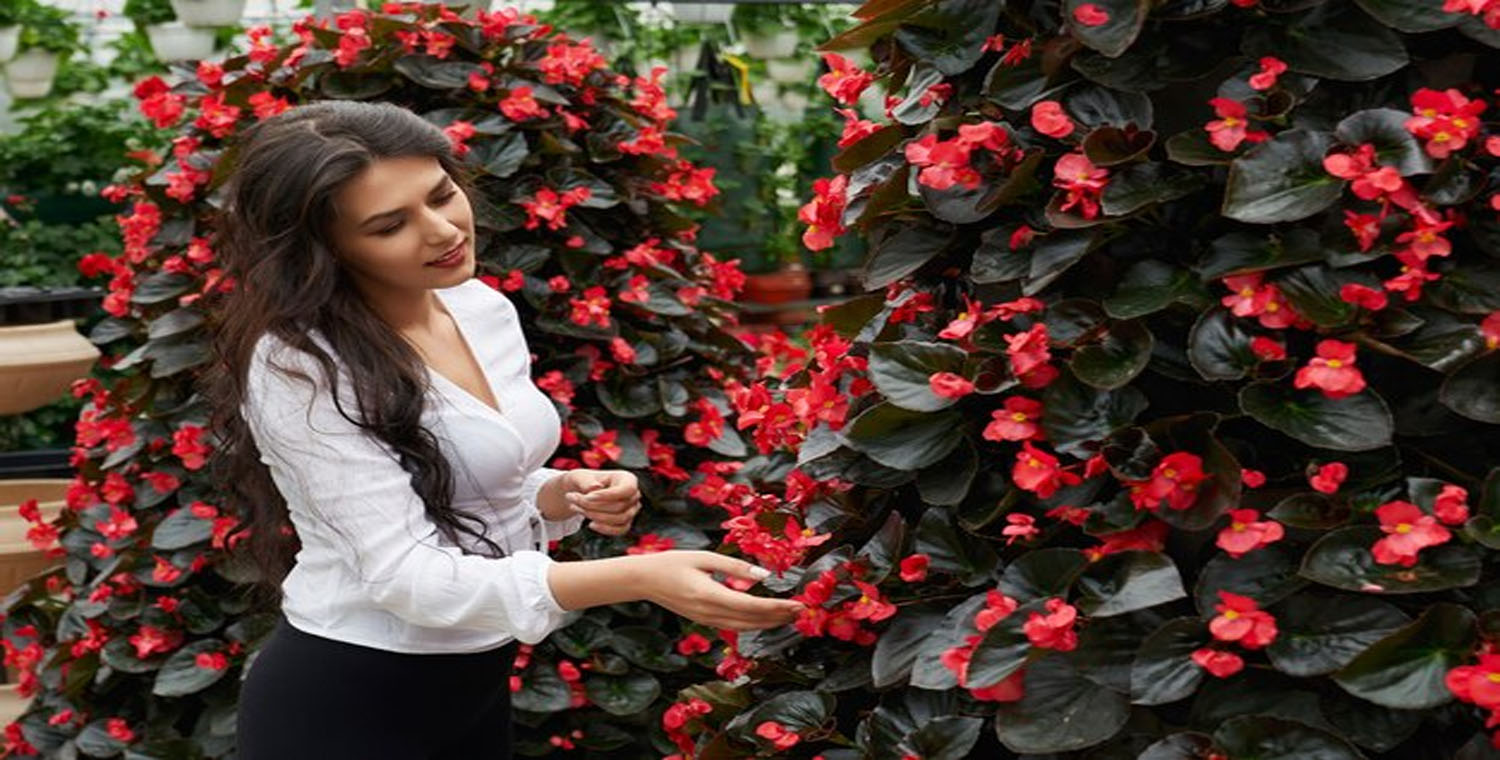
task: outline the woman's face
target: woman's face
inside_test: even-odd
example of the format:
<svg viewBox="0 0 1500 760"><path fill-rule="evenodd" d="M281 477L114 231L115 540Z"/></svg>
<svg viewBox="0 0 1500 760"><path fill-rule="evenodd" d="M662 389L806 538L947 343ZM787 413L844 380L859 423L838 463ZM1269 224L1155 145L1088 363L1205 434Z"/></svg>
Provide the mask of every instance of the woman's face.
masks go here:
<svg viewBox="0 0 1500 760"><path fill-rule="evenodd" d="M378 160L343 186L332 199L337 211L331 231L336 256L365 292L453 287L474 275L474 226L472 208L466 195L457 187L436 159L429 157L398 157ZM460 245L462 263L453 267L436 267L428 264Z"/></svg>

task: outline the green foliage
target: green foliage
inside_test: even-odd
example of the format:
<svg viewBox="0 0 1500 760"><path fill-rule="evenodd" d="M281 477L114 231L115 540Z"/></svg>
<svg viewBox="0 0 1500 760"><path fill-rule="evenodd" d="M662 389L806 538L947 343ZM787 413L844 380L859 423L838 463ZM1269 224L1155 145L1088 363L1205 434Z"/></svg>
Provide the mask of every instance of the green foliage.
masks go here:
<svg viewBox="0 0 1500 760"><path fill-rule="evenodd" d="M143 26L164 23L176 20L177 16L171 5L169 0L127 0L122 10L122 14L134 22L138 29Z"/></svg>
<svg viewBox="0 0 1500 760"><path fill-rule="evenodd" d="M0 222L0 287L21 286L65 286L90 284L77 270L78 259L95 250L117 255L120 249L118 228L111 217L103 216L94 220L76 224L49 224L33 219L11 224Z"/></svg>
<svg viewBox="0 0 1500 760"><path fill-rule="evenodd" d="M67 11L52 5L45 5L37 0L15 0L19 3L17 16L22 26L19 45L19 50L38 48L65 55L79 49L79 27L71 21L71 14Z"/></svg>
<svg viewBox="0 0 1500 760"><path fill-rule="evenodd" d="M773 584L810 608L794 626L739 637L736 652L758 662L733 693L755 705L806 692L838 695L829 715L791 750L833 759L905 757L1436 759L1486 756L1496 703L1476 685L1495 681L1500 436L1499 143L1490 113L1500 77L1493 65L1500 34L1477 16L1407 0L1277 4L874 0L860 23L822 47L872 51L871 85L902 101L831 161L836 180L810 198L823 228L869 241L863 295L824 313L805 354L770 341L763 350L774 371L735 397L740 423L764 460L747 467L767 489L782 481L838 499L756 516L768 533L791 521L824 540L801 552L746 539L736 544L746 558L802 560ZM771 752L766 736L746 736L729 698L685 731L695 755L740 758ZM1334 486L1318 473L1336 462L1348 475Z"/></svg>

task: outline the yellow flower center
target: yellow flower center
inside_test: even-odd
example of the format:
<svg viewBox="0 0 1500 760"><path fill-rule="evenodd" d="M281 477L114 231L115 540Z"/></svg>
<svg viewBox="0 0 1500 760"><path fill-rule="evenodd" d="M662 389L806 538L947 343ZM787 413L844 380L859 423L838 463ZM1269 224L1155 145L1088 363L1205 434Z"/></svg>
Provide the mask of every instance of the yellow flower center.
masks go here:
<svg viewBox="0 0 1500 760"><path fill-rule="evenodd" d="M1017 412L1012 414L1013 421L1020 422L1025 422L1028 418L1026 413Z"/></svg>
<svg viewBox="0 0 1500 760"><path fill-rule="evenodd" d="M1266 304L1265 309L1266 312L1275 312L1279 310L1279 305L1276 301L1271 301Z"/></svg>
<svg viewBox="0 0 1500 760"><path fill-rule="evenodd" d="M1335 359L1327 360L1327 366L1336 369L1342 367L1342 361Z"/></svg>
<svg viewBox="0 0 1500 760"><path fill-rule="evenodd" d="M1446 132L1439 132L1434 135L1433 142L1437 142L1439 143L1446 142L1452 139L1451 135Z"/></svg>
<svg viewBox="0 0 1500 760"><path fill-rule="evenodd" d="M1224 127L1231 128L1240 125L1242 123L1238 118L1230 116L1232 117L1225 117L1222 121Z"/></svg>
<svg viewBox="0 0 1500 760"><path fill-rule="evenodd" d="M1247 527L1245 523L1235 522L1231 526L1232 530L1237 531L1244 531Z"/></svg>
<svg viewBox="0 0 1500 760"><path fill-rule="evenodd" d="M1239 295L1243 298L1252 298L1256 291L1252 288L1247 287L1240 290Z"/></svg>
<svg viewBox="0 0 1500 760"><path fill-rule="evenodd" d="M1175 479L1177 476L1177 472L1173 469L1169 468L1163 472L1163 476L1169 479Z"/></svg>
<svg viewBox="0 0 1500 760"><path fill-rule="evenodd" d="M1224 617L1229 620L1236 620L1239 616L1239 612L1232 610L1228 610L1223 613Z"/></svg>
<svg viewBox="0 0 1500 760"><path fill-rule="evenodd" d="M1452 119L1450 123L1457 127L1461 129L1465 129L1469 126L1467 120L1460 118L1455 118L1457 119Z"/></svg>
<svg viewBox="0 0 1500 760"><path fill-rule="evenodd" d="M1044 465L1037 459L1033 457L1029 459L1027 463L1029 467L1036 468L1040 468Z"/></svg>
<svg viewBox="0 0 1500 760"><path fill-rule="evenodd" d="M1413 528L1412 524L1402 523L1396 526L1395 531L1399 534L1408 534Z"/></svg>
<svg viewBox="0 0 1500 760"><path fill-rule="evenodd" d="M1492 672L1486 674L1486 679L1493 683L1500 683L1500 672Z"/></svg>
<svg viewBox="0 0 1500 760"><path fill-rule="evenodd" d="M801 532L803 536L809 536L813 535L813 530L810 528L804 528Z"/></svg>

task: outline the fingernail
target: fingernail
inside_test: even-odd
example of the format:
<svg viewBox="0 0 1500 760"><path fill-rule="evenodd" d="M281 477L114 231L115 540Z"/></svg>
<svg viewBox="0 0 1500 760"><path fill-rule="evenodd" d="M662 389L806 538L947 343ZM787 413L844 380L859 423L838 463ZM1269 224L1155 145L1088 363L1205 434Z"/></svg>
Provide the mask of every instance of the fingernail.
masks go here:
<svg viewBox="0 0 1500 760"><path fill-rule="evenodd" d="M577 514L586 514L586 511L577 505L575 504L570 504L570 509Z"/></svg>
<svg viewBox="0 0 1500 760"><path fill-rule="evenodd" d="M757 566L753 566L750 571L751 574L758 579L763 580L771 575L771 571L763 567Z"/></svg>

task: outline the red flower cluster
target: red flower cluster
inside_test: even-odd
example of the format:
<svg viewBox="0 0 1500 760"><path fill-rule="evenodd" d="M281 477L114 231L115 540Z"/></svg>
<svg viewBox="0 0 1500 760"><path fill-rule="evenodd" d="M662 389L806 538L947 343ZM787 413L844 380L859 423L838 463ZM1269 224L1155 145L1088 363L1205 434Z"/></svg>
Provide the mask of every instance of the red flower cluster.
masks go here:
<svg viewBox="0 0 1500 760"><path fill-rule="evenodd" d="M1203 127L1209 134L1210 142L1217 148L1225 152L1233 152L1244 142L1262 142L1270 138L1270 133L1263 131L1249 129L1250 124L1247 109L1243 103L1223 97L1215 97L1209 101L1219 119L1208 123Z"/></svg>
<svg viewBox="0 0 1500 760"><path fill-rule="evenodd" d="M1490 729L1500 724L1500 655L1490 651L1481 651L1478 664L1455 667L1446 674L1445 684L1459 701L1472 704L1491 713L1484 724ZM1493 745L1500 749L1500 732L1491 737Z"/></svg>
<svg viewBox="0 0 1500 760"><path fill-rule="evenodd" d="M1234 315L1242 317L1255 316L1264 328L1281 329L1302 323L1302 318L1291 306L1280 289L1274 284L1262 283L1263 273L1256 273L1226 277L1222 283L1232 292L1221 299L1221 304L1230 309Z"/></svg>
<svg viewBox="0 0 1500 760"><path fill-rule="evenodd" d="M808 583L801 594L791 597L805 606L793 626L806 637L829 636L863 646L873 645L878 637L874 631L864 626L889 618L897 612L897 608L881 596L878 588L855 577L860 573L859 566L846 563L840 567L850 573L850 580L860 593L860 597L843 600L836 609L827 607L839 583L838 574L831 570L823 571L818 578Z"/></svg>
<svg viewBox="0 0 1500 760"><path fill-rule="evenodd" d="M1309 361L1308 365L1299 369L1295 376L1294 386L1299 389L1314 387L1322 391L1328 398L1337 400L1361 392L1366 386L1362 373L1355 365L1356 345L1331 339L1319 341L1316 348L1317 356Z"/></svg>
<svg viewBox="0 0 1500 760"><path fill-rule="evenodd" d="M1145 480L1123 482L1129 489L1129 496L1136 509L1158 510L1164 500L1170 509L1183 510L1190 508L1198 499L1198 486L1209 477L1203 470L1201 456L1187 452L1174 452L1163 457L1153 470L1151 477Z"/></svg>
<svg viewBox="0 0 1500 760"><path fill-rule="evenodd" d="M1261 610L1253 599L1221 589L1218 593L1221 603L1214 608L1219 614L1209 622L1209 630L1215 639L1221 642L1236 643L1248 650L1260 649L1273 642L1278 633L1275 617ZM1243 659L1237 653L1205 646L1192 653L1192 660L1216 677L1226 678L1240 671L1244 665Z"/></svg>
<svg viewBox="0 0 1500 760"><path fill-rule="evenodd" d="M1230 512L1231 523L1218 534L1216 544L1233 558L1239 558L1245 554L1280 540L1284 537L1284 527L1274 520L1259 521L1260 513L1253 509L1237 509Z"/></svg>
<svg viewBox="0 0 1500 760"><path fill-rule="evenodd" d="M1437 516L1427 514L1416 505L1400 500L1386 503L1376 509L1376 515L1386 536L1378 540L1371 549L1374 559L1380 563L1412 567L1418 562L1420 549L1445 543L1451 539L1451 532L1438 522Z"/></svg>
<svg viewBox="0 0 1500 760"><path fill-rule="evenodd" d="M1410 97L1414 113L1403 125L1413 135L1424 141L1424 149L1432 157L1442 159L1465 147L1470 139L1477 137L1483 126L1477 116L1487 108L1485 101L1469 99L1456 89L1450 88L1443 91L1421 88ZM1480 0L1447 0L1445 11L1452 5L1471 4ZM1491 7L1485 19L1500 18L1500 10Z"/></svg>
<svg viewBox="0 0 1500 760"><path fill-rule="evenodd" d="M1079 215L1086 219L1094 219L1100 214L1099 200L1104 188L1108 183L1109 170L1096 166L1081 153L1069 153L1060 157L1054 167L1053 185L1065 191L1066 195L1059 208L1065 212L1077 207Z"/></svg>

